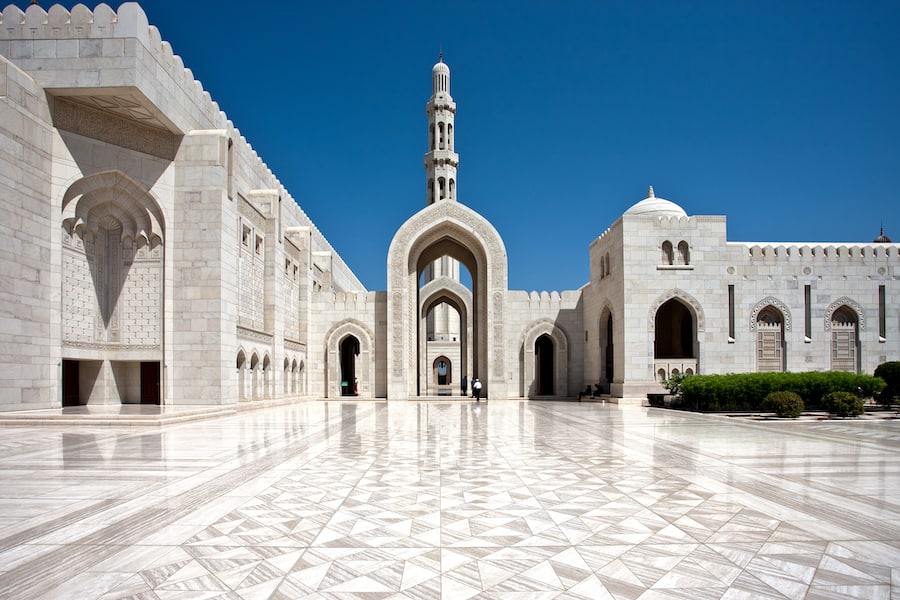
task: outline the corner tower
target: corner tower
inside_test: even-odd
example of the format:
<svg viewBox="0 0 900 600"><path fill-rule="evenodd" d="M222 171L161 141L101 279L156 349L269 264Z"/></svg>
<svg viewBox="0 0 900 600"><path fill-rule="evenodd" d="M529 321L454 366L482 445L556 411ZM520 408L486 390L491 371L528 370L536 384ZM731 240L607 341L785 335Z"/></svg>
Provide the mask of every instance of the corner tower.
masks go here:
<svg viewBox="0 0 900 600"><path fill-rule="evenodd" d="M442 53L432 70L432 94L427 103L426 110L428 121L428 151L423 159L426 173L427 191L426 205L430 206L437 201L456 200L456 186L458 162L458 156L454 150L454 120L457 107L450 94L450 71L448 66L442 62Z"/></svg>

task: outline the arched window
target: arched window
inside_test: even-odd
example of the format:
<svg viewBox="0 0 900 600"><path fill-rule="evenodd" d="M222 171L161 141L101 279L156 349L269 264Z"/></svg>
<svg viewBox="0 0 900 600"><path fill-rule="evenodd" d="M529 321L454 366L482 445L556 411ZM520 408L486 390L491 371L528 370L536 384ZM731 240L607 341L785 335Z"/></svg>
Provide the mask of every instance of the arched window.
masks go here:
<svg viewBox="0 0 900 600"><path fill-rule="evenodd" d="M758 313L756 326L757 336L756 344L757 372L784 372L786 363L784 333L784 319L782 313L770 304Z"/></svg>
<svg viewBox="0 0 900 600"><path fill-rule="evenodd" d="M439 199L445 199L446 195L446 180L442 177L438 179L439 189Z"/></svg>
<svg viewBox="0 0 900 600"><path fill-rule="evenodd" d="M686 241L683 240L678 243L678 258L679 264L684 265L690 265L690 255L689 246Z"/></svg>
<svg viewBox="0 0 900 600"><path fill-rule="evenodd" d="M434 179L429 179L427 183L427 204L430 205L434 203Z"/></svg>
<svg viewBox="0 0 900 600"><path fill-rule="evenodd" d="M610 271L611 267L610 264L610 256L608 252L606 253L605 268L605 274L606 276L610 275Z"/></svg>
<svg viewBox="0 0 900 600"><path fill-rule="evenodd" d="M842 305L832 313L831 326L832 333L831 348L831 370L838 371L859 372L859 351L858 326L859 320L855 311L846 305Z"/></svg>
<svg viewBox="0 0 900 600"><path fill-rule="evenodd" d="M695 358L695 346L696 334L694 318L687 306L677 299L673 298L664 303L658 310L656 314L655 331L655 359L672 359Z"/></svg>
<svg viewBox="0 0 900 600"><path fill-rule="evenodd" d="M456 195L455 186L455 181L452 177L449 180L449 198L451 199L455 199Z"/></svg>
<svg viewBox="0 0 900 600"><path fill-rule="evenodd" d="M674 253L672 243L667 240L662 243L661 248L661 264L666 265L670 265L674 264Z"/></svg>
<svg viewBox="0 0 900 600"><path fill-rule="evenodd" d="M445 149L445 131L443 122L439 122L438 126L439 130L439 149Z"/></svg>
<svg viewBox="0 0 900 600"><path fill-rule="evenodd" d="M453 128L452 124L448 123L447 126L448 148L452 151L454 147Z"/></svg>

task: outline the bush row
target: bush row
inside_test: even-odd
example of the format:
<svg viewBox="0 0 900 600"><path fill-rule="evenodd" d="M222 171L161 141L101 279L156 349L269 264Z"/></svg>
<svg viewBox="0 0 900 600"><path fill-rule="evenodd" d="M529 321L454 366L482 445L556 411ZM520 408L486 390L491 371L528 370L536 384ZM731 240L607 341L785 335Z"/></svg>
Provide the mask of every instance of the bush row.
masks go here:
<svg viewBox="0 0 900 600"><path fill-rule="evenodd" d="M719 375L695 375L684 378L680 389L686 408L707 412L724 411L738 411L761 412L761 403L769 393L779 391L793 392L800 396L807 410L824 410L823 397L832 392L846 392L864 397L873 397L879 394L885 386L883 379L872 376L843 372L828 371L824 372L784 373L754 373Z"/></svg>

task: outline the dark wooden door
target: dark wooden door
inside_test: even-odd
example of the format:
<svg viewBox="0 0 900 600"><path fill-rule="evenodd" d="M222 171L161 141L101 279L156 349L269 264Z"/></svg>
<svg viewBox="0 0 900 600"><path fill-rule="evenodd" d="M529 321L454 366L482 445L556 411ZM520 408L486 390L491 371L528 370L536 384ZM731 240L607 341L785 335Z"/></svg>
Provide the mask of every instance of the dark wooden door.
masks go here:
<svg viewBox="0 0 900 600"><path fill-rule="evenodd" d="M141 362L141 404L160 404L160 362Z"/></svg>

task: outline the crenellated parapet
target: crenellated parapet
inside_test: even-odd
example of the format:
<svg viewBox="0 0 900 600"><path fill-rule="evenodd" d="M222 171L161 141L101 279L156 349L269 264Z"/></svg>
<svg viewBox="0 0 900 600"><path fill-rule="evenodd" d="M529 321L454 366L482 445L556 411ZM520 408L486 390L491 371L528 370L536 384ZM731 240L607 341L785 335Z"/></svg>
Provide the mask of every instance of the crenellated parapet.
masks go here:
<svg viewBox="0 0 900 600"><path fill-rule="evenodd" d="M773 263L818 264L866 264L879 265L900 263L900 244L865 243L857 244L768 244L729 242L728 247L741 249L751 262Z"/></svg>
<svg viewBox="0 0 900 600"><path fill-rule="evenodd" d="M335 310L342 311L366 311L375 305L377 292L357 291L339 292L329 291L315 292L313 300L327 302L332 305Z"/></svg>

